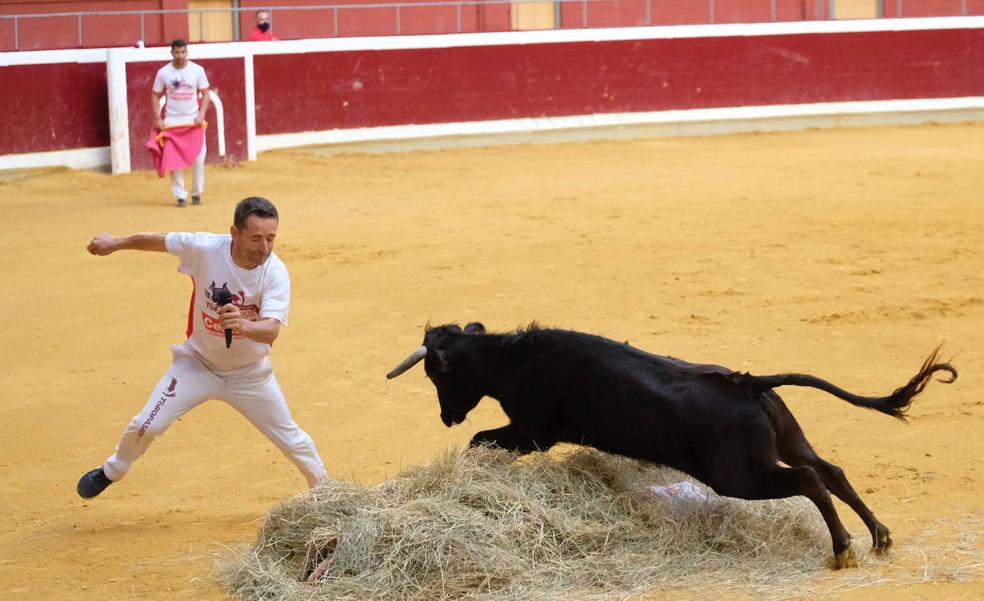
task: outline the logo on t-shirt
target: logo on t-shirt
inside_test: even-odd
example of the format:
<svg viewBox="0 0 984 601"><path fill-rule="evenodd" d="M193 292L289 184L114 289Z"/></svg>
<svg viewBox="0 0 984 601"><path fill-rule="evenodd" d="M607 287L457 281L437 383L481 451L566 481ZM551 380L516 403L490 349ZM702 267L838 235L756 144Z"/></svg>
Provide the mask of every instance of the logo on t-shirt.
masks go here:
<svg viewBox="0 0 984 601"><path fill-rule="evenodd" d="M169 97L175 101L193 101L196 97L196 91L194 87L183 79L175 78L170 81Z"/></svg>
<svg viewBox="0 0 984 601"><path fill-rule="evenodd" d="M254 304L245 304L245 291L232 292L228 287L228 282L218 286L213 282L205 289L204 303L206 310L202 312L202 321L206 331L215 336L224 336L224 331L220 324L218 316L219 306L212 299L216 298L216 290L224 289L230 293L232 300L230 304L238 307L243 318L253 322L259 319L260 307ZM235 333L235 338L240 338L243 334Z"/></svg>

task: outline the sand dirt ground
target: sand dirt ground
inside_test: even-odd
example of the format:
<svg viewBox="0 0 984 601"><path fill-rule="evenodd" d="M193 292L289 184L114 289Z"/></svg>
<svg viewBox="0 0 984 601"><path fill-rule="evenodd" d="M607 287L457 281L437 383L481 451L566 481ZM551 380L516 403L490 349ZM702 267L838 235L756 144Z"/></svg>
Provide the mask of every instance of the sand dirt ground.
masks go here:
<svg viewBox="0 0 984 601"><path fill-rule="evenodd" d="M426 323L479 320L499 332L532 322L602 334L658 353L760 373L805 370L863 394L886 394L911 376L928 353L941 342L962 373L955 385L932 384L913 406L910 426L819 393L788 389L784 395L820 454L841 465L873 510L893 531L896 547L888 559L860 567L876 588L850 589L859 571L828 572L817 557L824 597L838 599L984 599L980 533L984 508L984 227L984 124L975 124L504 147L399 154L323 156L307 150L272 152L238 168L210 167L205 205L180 210L171 206L166 183L148 172L119 176L62 170L20 174L0 182L4 317L0 331L0 506L7 515L0 530L0 595L3 599L222 600L226 593L210 579L216 559L254 536L263 515L278 501L304 491L302 476L230 407L212 402L190 413L161 438L123 481L92 502L76 497L76 479L111 453L119 435L168 365L170 346L183 338L190 282L170 255L129 252L101 258L86 254L85 244L98 232L227 230L235 201L250 194L270 197L282 211L278 252L293 273L291 320L271 355L298 422L314 437L334 477L377 483L504 419L495 402L485 401L462 427L444 429L433 390L419 368L391 382L383 374L420 343ZM868 536L859 519L838 501L840 513L857 540ZM936 546L919 548L918 541L932 529Z"/></svg>

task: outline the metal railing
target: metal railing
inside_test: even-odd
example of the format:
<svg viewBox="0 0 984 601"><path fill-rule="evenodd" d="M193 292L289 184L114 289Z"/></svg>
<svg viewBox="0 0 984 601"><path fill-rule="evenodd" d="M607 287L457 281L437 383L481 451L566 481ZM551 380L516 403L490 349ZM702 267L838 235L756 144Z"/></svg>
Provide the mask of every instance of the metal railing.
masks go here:
<svg viewBox="0 0 984 601"><path fill-rule="evenodd" d="M653 20L653 3L660 0L435 0L418 2L384 2L368 4L335 4L273 7L268 9L272 22L276 16L304 11L316 11L326 13L331 22L330 37L341 37L340 14L344 11L389 9L393 11L392 35L401 35L404 31L404 12L408 9L435 8L453 8L455 12L455 29L448 30L437 27L425 33L460 33L464 31L462 14L465 7L474 7L479 10L502 5L513 6L527 4L553 4L555 8L555 27L591 27L590 6L594 4L630 6L637 7L642 4L642 21L618 26L643 26L659 24ZM257 7L233 7L226 8L67 12L14 15L0 15L0 49L8 24L12 25L13 50L21 50L22 24L28 21L60 18L74 19L78 48L115 44L86 44L84 20L92 18L135 17L138 24L126 45L134 43L141 44L148 41L147 18L163 18L170 15L198 15L198 38L188 31L189 41L232 41L239 38L239 24L250 21ZM205 16L214 13L228 14L232 20L233 34L229 39L206 39ZM801 20L826 20L834 17L835 0L816 0L813 5L813 15L803 15ZM717 0L694 0L695 8L701 1L706 9L706 19L695 23L718 23ZM894 3L896 17L905 15L906 0L878 0L878 16L884 16L886 4ZM571 6L580 6L580 24L560 23L562 11ZM778 0L770 0L770 22L778 19ZM961 0L960 15L968 15L968 0ZM481 31L503 31L512 27L475 29ZM294 35L281 38L324 37L319 35ZM171 40L151 38L151 43L165 43ZM312 20L316 25L321 20Z"/></svg>

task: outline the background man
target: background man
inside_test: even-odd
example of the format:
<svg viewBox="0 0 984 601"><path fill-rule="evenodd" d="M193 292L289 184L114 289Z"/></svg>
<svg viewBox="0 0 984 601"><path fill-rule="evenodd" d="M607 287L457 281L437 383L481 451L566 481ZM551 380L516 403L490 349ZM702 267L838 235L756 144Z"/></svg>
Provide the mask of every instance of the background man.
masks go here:
<svg viewBox="0 0 984 601"><path fill-rule="evenodd" d="M120 238L101 233L88 244L88 252L102 256L121 250L165 251L180 257L179 272L191 275L194 285L186 342L173 347L173 365L155 387L142 411L126 426L115 452L99 467L83 474L76 489L82 498L96 497L108 486L124 477L134 461L178 418L208 399L220 399L232 405L266 436L298 467L311 487L329 477L312 440L293 420L267 356L282 324L286 325L290 299L290 281L286 267L273 251L279 220L276 208L266 199L251 196L237 204L229 236L204 233L145 233Z"/></svg>
<svg viewBox="0 0 984 601"><path fill-rule="evenodd" d="M272 34L272 24L269 11L265 10L258 10L255 15L256 23L254 30L250 34L249 41L273 41L278 39Z"/></svg>
<svg viewBox="0 0 984 601"><path fill-rule="evenodd" d="M187 42L178 38L171 43L171 53L173 60L158 71L152 89L151 97L155 128L162 130L169 127L182 126L202 127L210 103L209 84L204 68L188 59ZM192 204L200 204L205 182L204 167L206 148L203 135L201 151L192 164ZM184 169L171 170L171 182L172 192L179 207L185 206L187 195L184 183ZM161 119L160 100L162 94L166 96L165 117Z"/></svg>

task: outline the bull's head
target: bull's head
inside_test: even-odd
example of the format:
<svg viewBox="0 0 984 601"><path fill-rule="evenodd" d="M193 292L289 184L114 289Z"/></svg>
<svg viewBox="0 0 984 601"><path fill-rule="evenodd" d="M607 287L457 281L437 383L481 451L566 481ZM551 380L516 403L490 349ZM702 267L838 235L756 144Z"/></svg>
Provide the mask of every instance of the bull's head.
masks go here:
<svg viewBox="0 0 984 601"><path fill-rule="evenodd" d="M436 387L441 409L441 418L444 424L449 427L461 423L467 415L478 403L485 394L470 375L463 370L459 361L464 345L469 344L468 335L485 334L485 327L480 323L474 322L469 324L463 329L453 324L430 328L426 332L423 344L396 367L387 374L388 379L396 378L424 359L425 373Z"/></svg>

